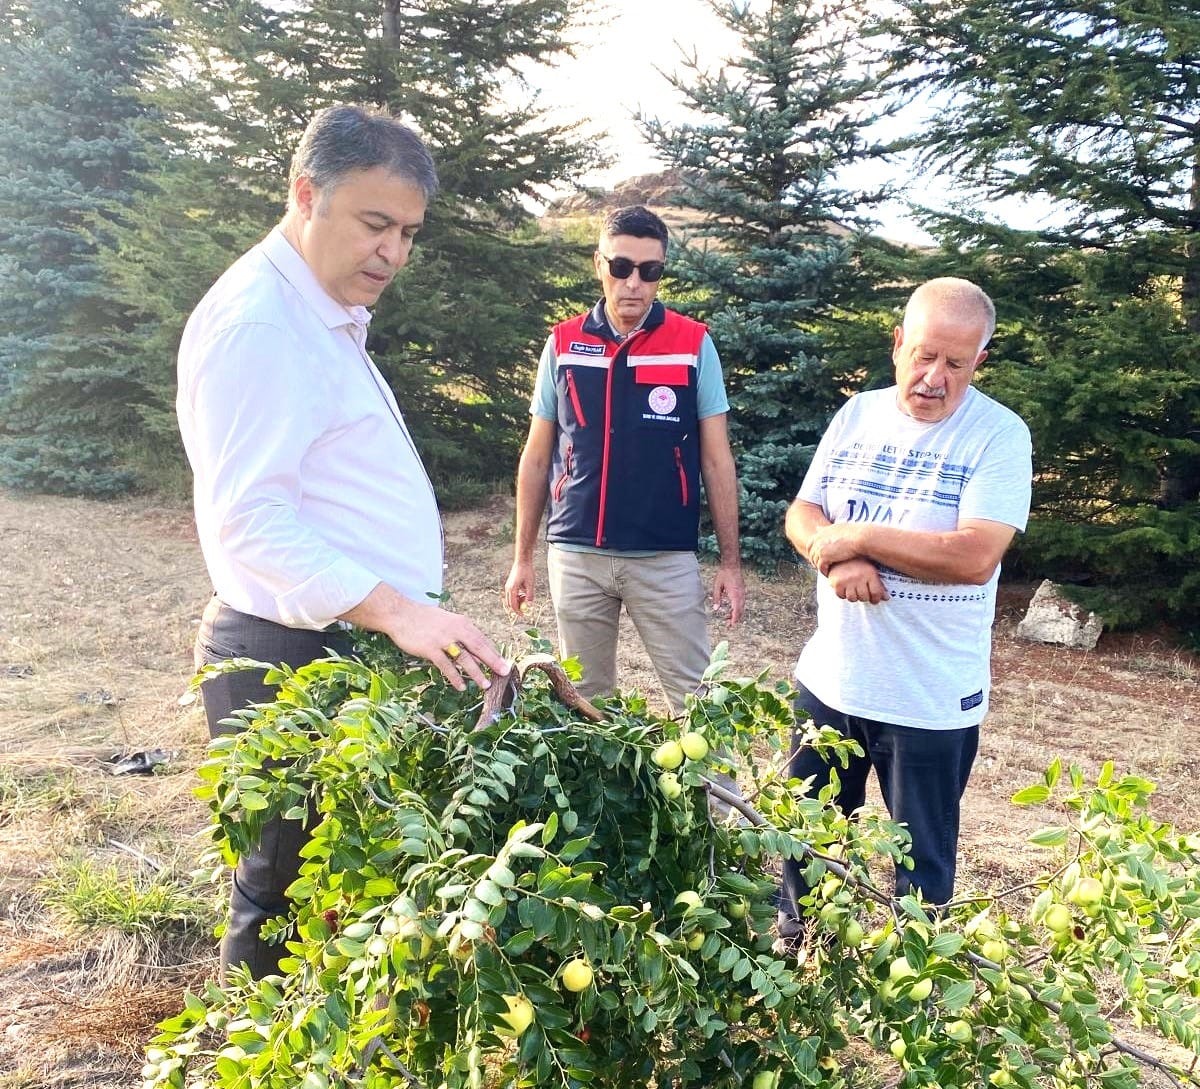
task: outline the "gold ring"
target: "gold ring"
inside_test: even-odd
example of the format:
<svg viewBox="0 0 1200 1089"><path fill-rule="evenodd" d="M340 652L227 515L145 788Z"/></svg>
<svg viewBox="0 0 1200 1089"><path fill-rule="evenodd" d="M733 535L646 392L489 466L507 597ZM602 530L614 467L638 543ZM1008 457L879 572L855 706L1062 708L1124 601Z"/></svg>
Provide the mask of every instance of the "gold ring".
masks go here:
<svg viewBox="0 0 1200 1089"><path fill-rule="evenodd" d="M452 643L443 648L445 654L452 660L454 660L458 658L462 652L462 648L456 643Z"/></svg>

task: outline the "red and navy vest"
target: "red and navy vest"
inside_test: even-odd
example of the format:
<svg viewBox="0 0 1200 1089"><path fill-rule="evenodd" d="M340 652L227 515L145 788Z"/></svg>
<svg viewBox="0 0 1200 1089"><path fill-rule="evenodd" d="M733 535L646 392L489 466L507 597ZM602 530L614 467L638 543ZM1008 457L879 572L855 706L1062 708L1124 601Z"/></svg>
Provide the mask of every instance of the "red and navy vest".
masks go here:
<svg viewBox="0 0 1200 1089"><path fill-rule="evenodd" d="M654 303L642 326L619 343L614 342L600 302L589 312L555 326L552 334L557 365L556 387L559 435L551 466L547 538L551 542L581 544L616 550L694 551L698 545L700 471L697 402L698 361L706 326Z"/></svg>

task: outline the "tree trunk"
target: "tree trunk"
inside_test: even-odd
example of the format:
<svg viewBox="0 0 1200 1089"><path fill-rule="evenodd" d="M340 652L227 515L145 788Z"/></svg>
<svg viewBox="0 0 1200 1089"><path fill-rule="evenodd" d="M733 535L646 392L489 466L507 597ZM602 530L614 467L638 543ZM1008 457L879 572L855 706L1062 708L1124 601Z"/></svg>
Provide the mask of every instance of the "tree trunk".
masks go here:
<svg viewBox="0 0 1200 1089"><path fill-rule="evenodd" d="M399 27L399 11L402 5L402 0L383 0L382 9L382 35L385 45L393 48L397 46L400 38Z"/></svg>
<svg viewBox="0 0 1200 1089"><path fill-rule="evenodd" d="M1181 279L1180 300L1185 327L1194 336L1200 336L1200 141L1196 142L1193 154L1193 166L1189 206L1191 214L1183 247L1184 265ZM1165 509L1175 509L1186 503L1200 499L1200 455L1184 452L1164 459L1159 502ZM1179 435L1200 443L1200 421L1190 409L1192 402L1189 398L1182 406Z"/></svg>

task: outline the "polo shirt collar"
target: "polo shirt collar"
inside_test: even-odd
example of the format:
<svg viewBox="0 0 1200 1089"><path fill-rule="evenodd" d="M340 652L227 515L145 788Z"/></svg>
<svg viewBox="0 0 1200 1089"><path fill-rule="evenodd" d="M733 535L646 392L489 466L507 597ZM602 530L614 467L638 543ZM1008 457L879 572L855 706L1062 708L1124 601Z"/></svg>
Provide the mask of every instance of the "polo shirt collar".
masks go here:
<svg viewBox="0 0 1200 1089"><path fill-rule="evenodd" d="M333 299L323 288L302 256L296 251L283 233L280 227L276 226L261 243L264 254L279 273L299 294L304 301L328 328L337 328L352 324L365 328L371 318L370 310L362 306L347 307Z"/></svg>
<svg viewBox="0 0 1200 1089"><path fill-rule="evenodd" d="M604 299L600 298L590 311L583 325L583 331L592 335L597 335L619 344L623 342L630 335L640 329L651 330L662 324L665 319L665 307L657 298L636 327L624 336L617 333L608 319Z"/></svg>

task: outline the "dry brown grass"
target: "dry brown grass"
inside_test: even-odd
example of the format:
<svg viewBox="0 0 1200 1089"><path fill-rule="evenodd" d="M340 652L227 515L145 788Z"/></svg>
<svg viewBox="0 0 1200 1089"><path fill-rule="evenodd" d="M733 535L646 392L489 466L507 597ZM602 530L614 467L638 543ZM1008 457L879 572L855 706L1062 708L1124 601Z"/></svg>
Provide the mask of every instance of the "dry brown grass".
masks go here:
<svg viewBox="0 0 1200 1089"><path fill-rule="evenodd" d="M178 704L191 671L191 640L209 589L187 510L139 501L106 503L0 494L0 843L0 1089L104 1089L135 1084L141 1045L156 1020L177 1010L183 987L196 985L216 967L210 945L154 944L112 931L77 938L45 911L38 884L73 852L135 864L130 849L183 876L194 863L206 814L191 793L206 739L199 708ZM998 890L1041 868L1043 859L1023 841L1043 820L1036 812L1015 810L1006 799L1035 779L1056 754L1095 775L1105 758L1157 781L1156 815L1190 829L1200 826L1193 737L1200 708L1200 666L1163 636L1107 637L1089 654L1018 643L1012 633L1029 591L1007 590L996 627L995 698L965 806L960 887ZM504 615L499 593L510 562L511 501L498 498L480 509L447 517L447 556L455 602L496 639L520 650L530 623L553 636L553 617L543 597L527 621ZM713 621L713 639L728 638L735 671L784 678L813 623L811 584L799 570L768 582L751 574L748 616L732 632ZM179 757L155 776L111 777L106 762L115 750L176 749ZM654 678L631 631L624 631L620 652L623 685L654 691Z"/></svg>

